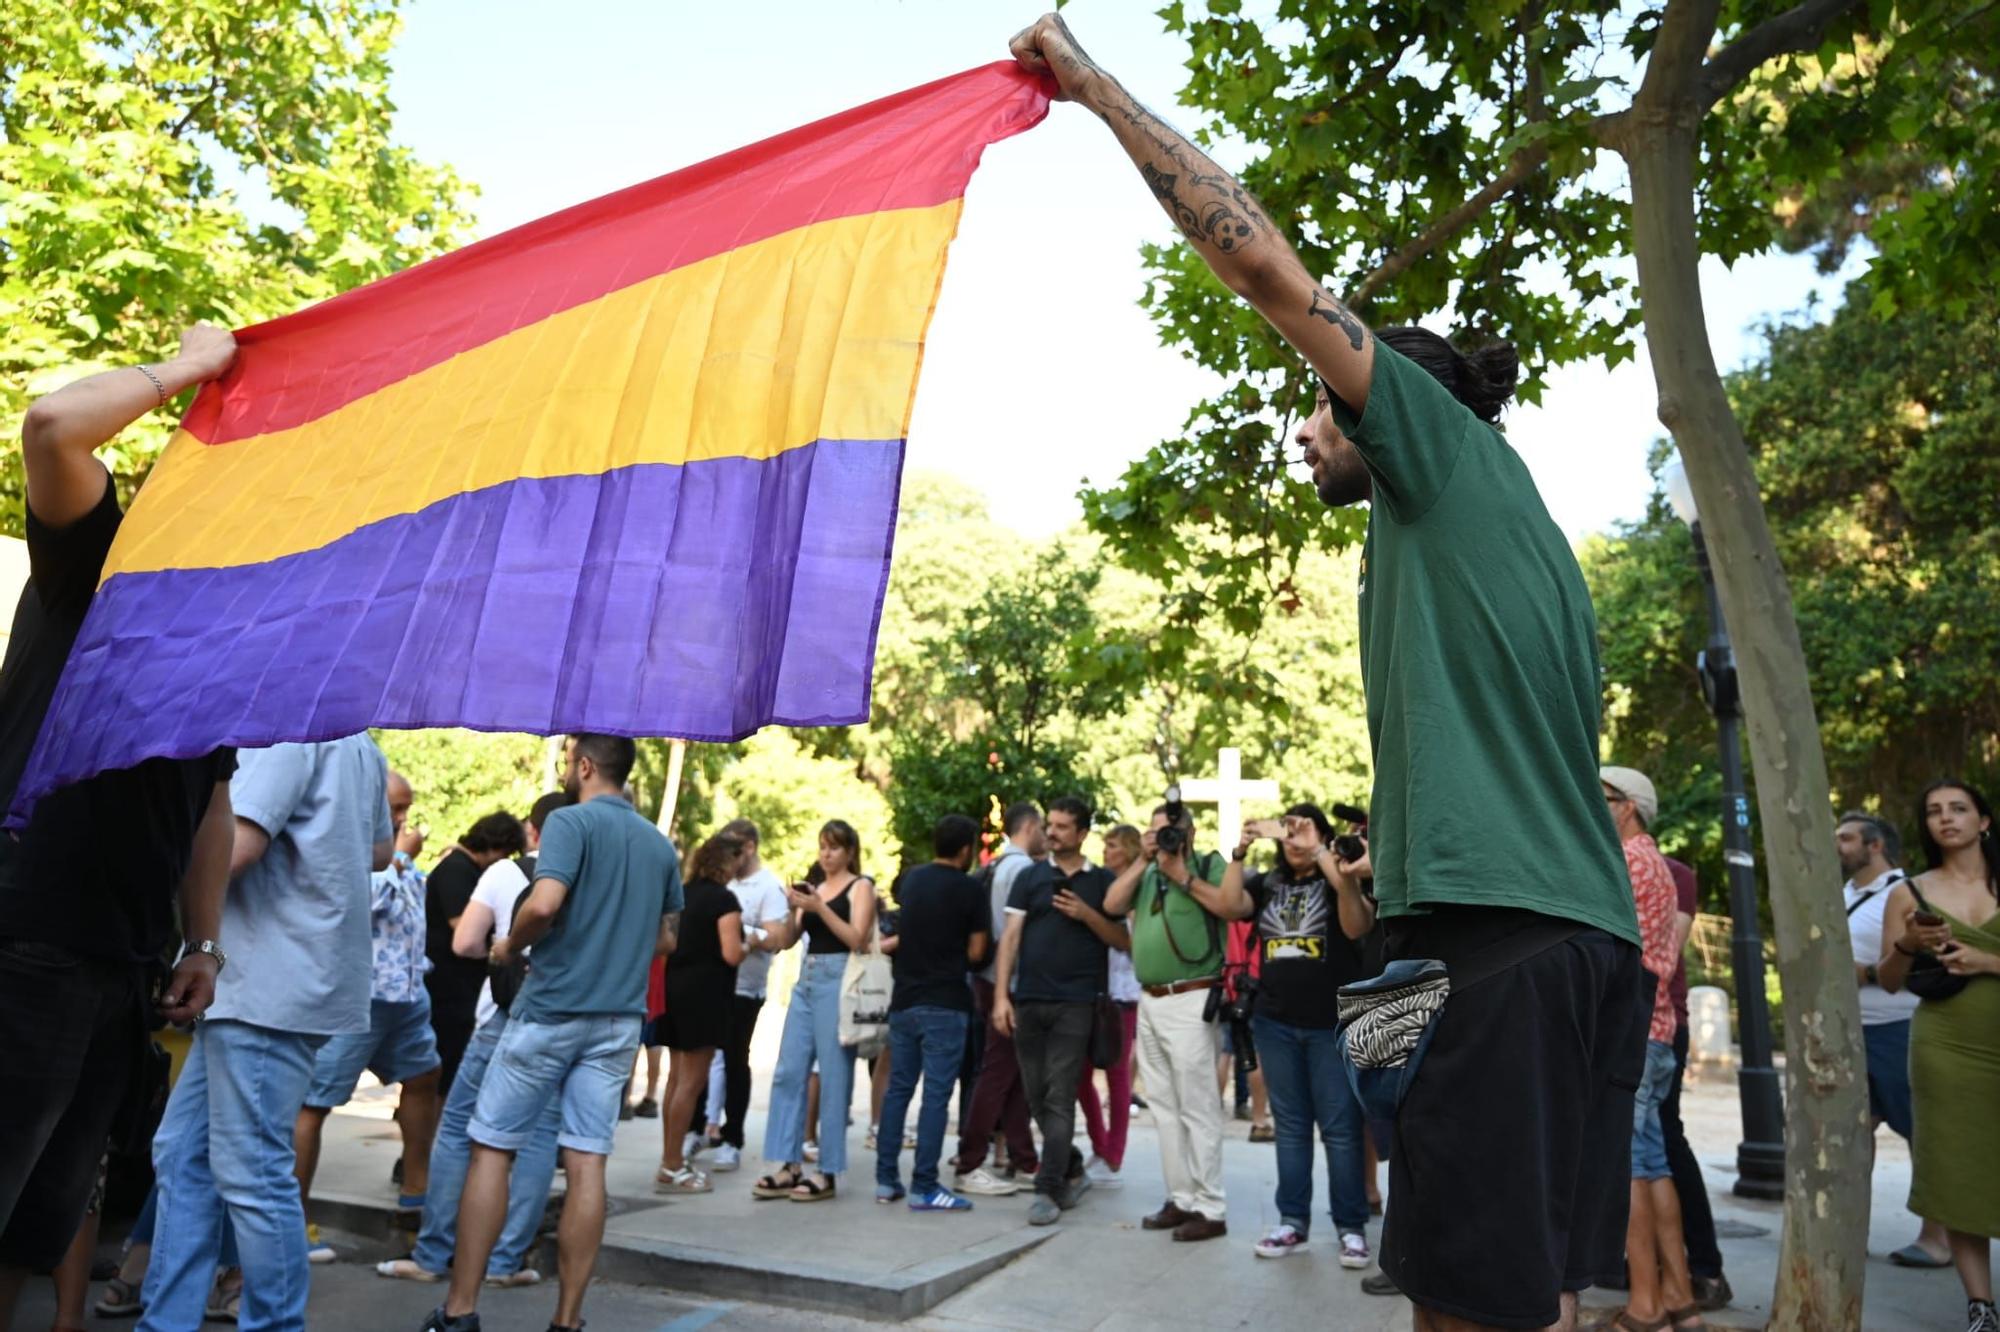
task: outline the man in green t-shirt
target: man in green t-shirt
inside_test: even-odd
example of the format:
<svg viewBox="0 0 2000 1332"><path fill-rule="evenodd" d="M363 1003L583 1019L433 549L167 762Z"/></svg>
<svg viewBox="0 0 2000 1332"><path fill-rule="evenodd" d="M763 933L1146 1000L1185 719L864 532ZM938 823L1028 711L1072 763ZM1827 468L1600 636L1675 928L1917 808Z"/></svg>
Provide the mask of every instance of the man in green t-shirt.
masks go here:
<svg viewBox="0 0 2000 1332"><path fill-rule="evenodd" d="M1106 912L1127 915L1131 923L1133 967L1141 988L1135 1048L1157 1131L1168 1198L1160 1210L1143 1219L1144 1229L1170 1231L1175 1240L1196 1242L1227 1234L1222 1168L1224 1123L1216 1079L1220 1025L1208 1019L1208 1007L1222 981L1227 921L1247 917L1253 907L1241 886L1223 887L1227 862L1219 853L1196 850L1187 807L1162 805L1154 811L1150 829L1142 835L1142 856L1124 871L1106 894ZM1162 850L1159 834L1171 825L1181 833L1174 850ZM1170 821L1170 809L1178 809L1179 823Z"/></svg>
<svg viewBox="0 0 2000 1332"><path fill-rule="evenodd" d="M1619 847L1597 777L1600 686L1593 611L1572 551L1548 515L1526 467L1494 425L1519 373L1511 347L1491 344L1468 356L1424 329L1370 330L1309 272L1259 204L1202 151L1140 104L1086 54L1054 13L1013 38L1014 58L1103 119L1194 250L1221 280L1263 314L1320 378L1325 392L1298 437L1321 498L1331 506L1371 501L1359 590L1362 668L1375 770L1372 855L1350 868L1373 877L1391 957L1431 957L1471 976L1438 1015L1423 1066L1401 1102L1381 1260L1384 1273L1413 1301L1419 1330L1574 1326L1577 1292L1619 1263L1633 1099L1645 1045L1637 926Z"/></svg>

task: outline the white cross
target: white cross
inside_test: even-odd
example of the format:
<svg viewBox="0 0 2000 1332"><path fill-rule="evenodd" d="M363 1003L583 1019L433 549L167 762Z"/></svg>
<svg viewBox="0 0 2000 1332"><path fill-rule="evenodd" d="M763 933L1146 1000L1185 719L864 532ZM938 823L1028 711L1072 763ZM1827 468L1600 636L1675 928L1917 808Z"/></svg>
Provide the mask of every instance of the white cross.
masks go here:
<svg viewBox="0 0 2000 1332"><path fill-rule="evenodd" d="M1180 783L1182 799L1187 802L1217 803L1219 807L1221 850L1226 855L1234 851L1242 831L1242 800L1247 799L1275 802L1279 797L1278 784L1270 779L1243 779L1241 775L1241 752L1235 748L1224 748L1219 751L1219 773L1216 779L1195 778Z"/></svg>

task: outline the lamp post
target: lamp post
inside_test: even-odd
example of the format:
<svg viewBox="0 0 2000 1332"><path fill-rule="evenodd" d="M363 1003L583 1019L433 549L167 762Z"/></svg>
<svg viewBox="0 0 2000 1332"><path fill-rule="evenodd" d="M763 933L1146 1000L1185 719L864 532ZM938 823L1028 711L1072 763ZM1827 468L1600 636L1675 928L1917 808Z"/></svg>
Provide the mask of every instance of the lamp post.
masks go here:
<svg viewBox="0 0 2000 1332"><path fill-rule="evenodd" d="M1773 1059L1748 803L1740 753L1740 697L1731 646L1691 486L1681 461L1675 456L1661 474L1672 510L1689 530L1704 590L1710 623L1710 639L1696 660L1704 697L1717 721L1723 789L1723 840L1733 923L1732 960L1740 1033L1739 1095L1743 1136L1737 1155L1738 1176L1733 1191L1740 1196L1777 1200L1784 1196L1784 1125L1781 1089Z"/></svg>

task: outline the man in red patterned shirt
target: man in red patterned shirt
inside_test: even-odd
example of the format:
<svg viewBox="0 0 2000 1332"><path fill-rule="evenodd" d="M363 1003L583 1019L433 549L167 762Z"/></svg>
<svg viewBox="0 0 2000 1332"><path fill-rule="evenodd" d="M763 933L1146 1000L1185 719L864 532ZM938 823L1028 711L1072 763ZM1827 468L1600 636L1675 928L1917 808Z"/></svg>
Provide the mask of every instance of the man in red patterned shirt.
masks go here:
<svg viewBox="0 0 2000 1332"><path fill-rule="evenodd" d="M1691 1287L1683 1238L1681 1211L1665 1146L1660 1111L1675 1072L1674 1041L1676 1017L1669 986L1678 958L1677 895L1671 871L1647 829L1657 812L1655 787L1645 775L1630 768L1604 767L1599 774L1623 848L1640 926L1643 965L1654 981L1644 1074L1634 1102L1630 1201L1627 1228L1629 1304L1611 1325L1635 1329L1652 1328L1669 1318L1676 1326L1701 1326Z"/></svg>

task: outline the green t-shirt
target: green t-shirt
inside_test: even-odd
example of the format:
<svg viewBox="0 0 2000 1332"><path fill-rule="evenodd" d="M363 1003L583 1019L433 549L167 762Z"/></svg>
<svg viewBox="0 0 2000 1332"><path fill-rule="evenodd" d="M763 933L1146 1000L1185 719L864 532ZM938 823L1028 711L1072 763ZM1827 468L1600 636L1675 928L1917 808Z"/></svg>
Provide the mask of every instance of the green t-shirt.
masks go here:
<svg viewBox="0 0 2000 1332"><path fill-rule="evenodd" d="M1127 918L1132 928L1132 961L1138 982L1143 985L1159 985L1217 975L1222 970L1226 953L1227 923L1217 920L1212 934L1208 914L1192 896L1166 880L1155 866L1146 867ZM1205 882L1220 885L1227 864L1218 852L1204 852L1191 857L1188 867Z"/></svg>
<svg viewBox="0 0 2000 1332"><path fill-rule="evenodd" d="M1334 418L1355 444L1372 477L1373 498L1360 571L1359 618L1362 670L1375 772L1370 824L1375 893L1384 917L1418 913L1441 903L1519 908L1593 925L1636 944L1639 939L1632 894L1598 774L1601 685L1594 613L1578 563L1547 511L1525 465L1498 430L1477 418L1426 372L1378 340L1366 410L1360 418L1334 396Z"/></svg>

